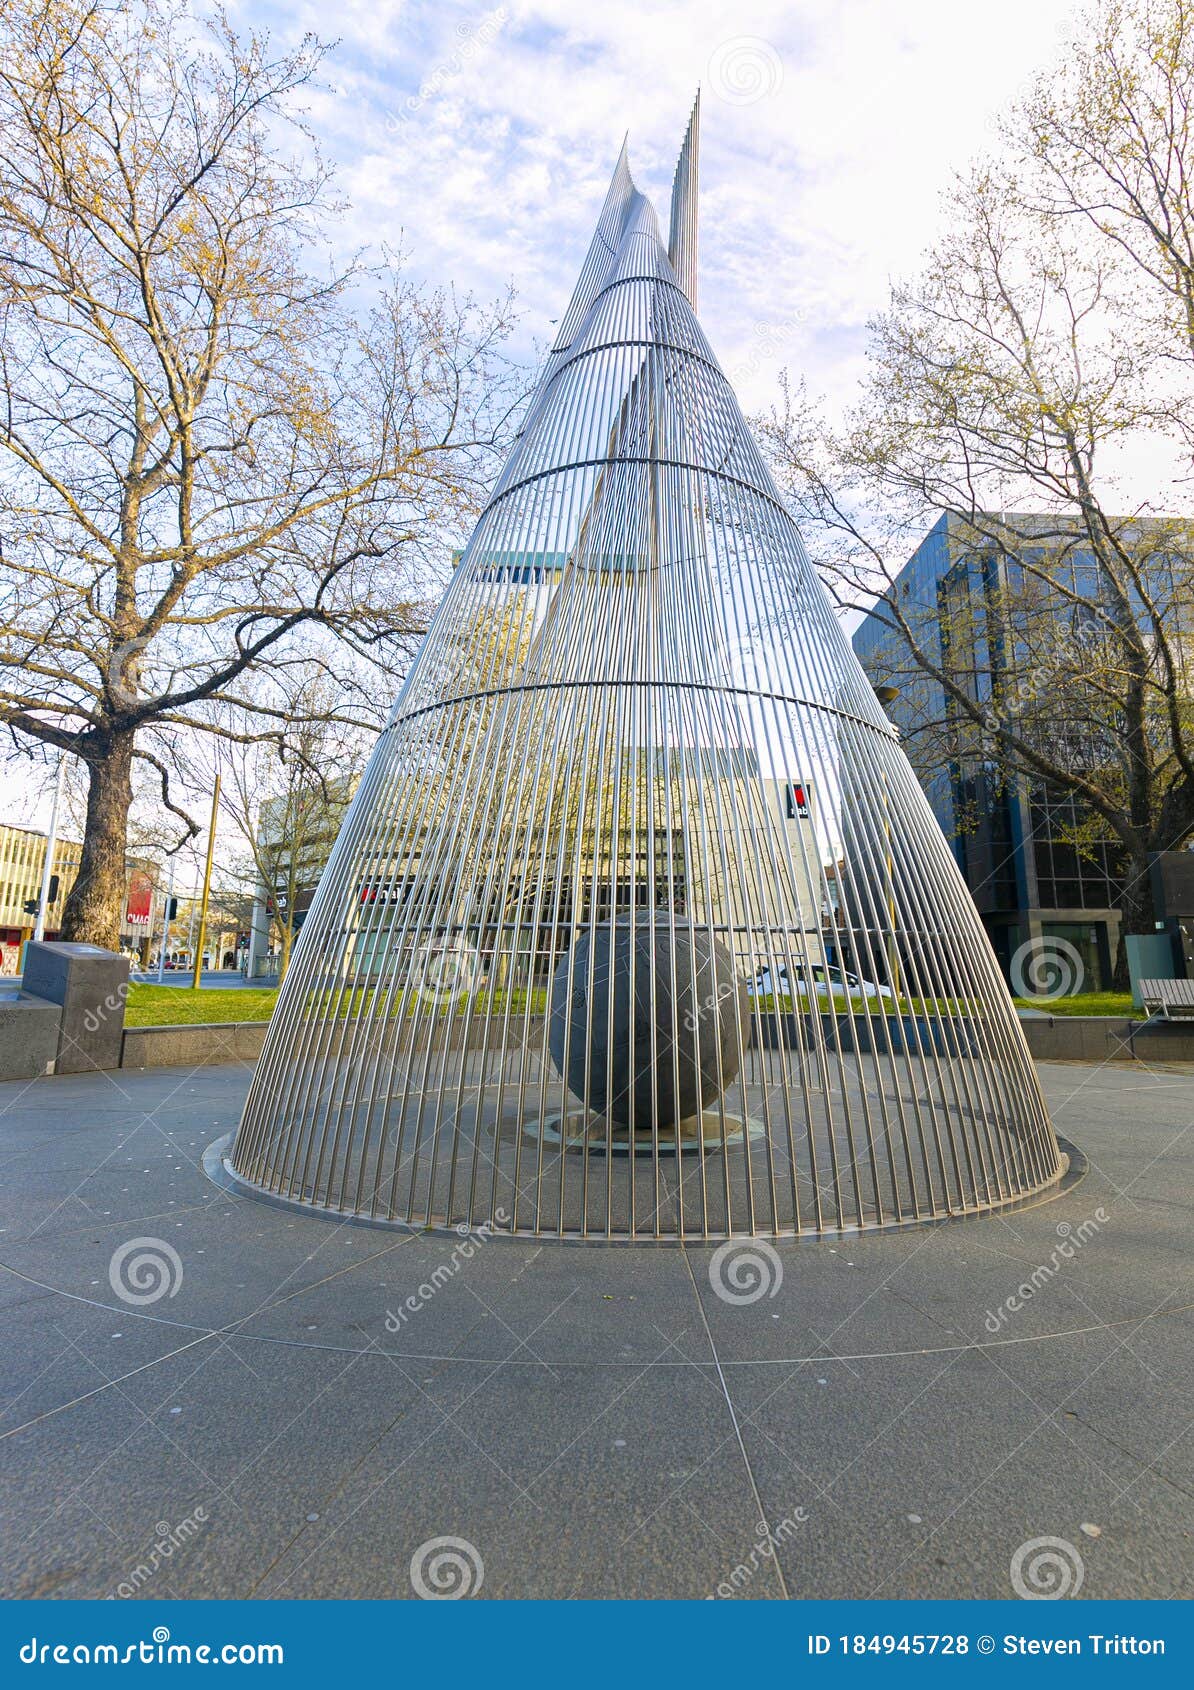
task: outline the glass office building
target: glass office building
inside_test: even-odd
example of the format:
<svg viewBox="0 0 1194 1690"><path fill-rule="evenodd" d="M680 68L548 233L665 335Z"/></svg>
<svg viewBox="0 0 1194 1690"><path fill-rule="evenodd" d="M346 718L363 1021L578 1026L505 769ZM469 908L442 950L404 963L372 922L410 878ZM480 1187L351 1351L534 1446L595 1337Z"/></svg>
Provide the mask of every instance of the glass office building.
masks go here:
<svg viewBox="0 0 1194 1690"><path fill-rule="evenodd" d="M1019 947L1032 938L1065 940L1080 956L1085 990L1109 989L1120 937L1125 866L1122 850L1106 823L1068 788L1008 770L938 680L913 661L907 643L881 602L853 634L853 647L874 685L897 689L887 708L974 898L1006 977ZM981 520L981 531L950 514L940 518L893 582L890 597L940 671L980 704L1015 705L1018 727L1028 723L1045 737L1051 758L1078 769L1098 763L1102 751L1079 699L1056 694L1047 664L1034 669L1033 648L1046 649L1051 639L1067 652L1070 672L1081 668L1074 655L1085 638L1098 638L1089 606L1099 603L1099 572L1091 549L1055 519L1008 513ZM1155 578L1172 567L1162 543L1175 524L1139 521L1127 529L1160 598L1184 602L1178 582ZM1194 961L1194 912L1166 905L1171 929ZM1191 877L1165 873L1165 891ZM1051 594L1037 570L1043 561L1055 589ZM1182 569L1188 573L1188 548L1183 545Z"/></svg>

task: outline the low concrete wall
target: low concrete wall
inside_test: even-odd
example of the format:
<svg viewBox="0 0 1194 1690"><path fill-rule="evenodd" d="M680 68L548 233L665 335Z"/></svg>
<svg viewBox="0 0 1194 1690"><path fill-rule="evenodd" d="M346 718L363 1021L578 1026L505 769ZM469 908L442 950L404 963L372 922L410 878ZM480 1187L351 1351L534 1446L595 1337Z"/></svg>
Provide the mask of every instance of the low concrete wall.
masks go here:
<svg viewBox="0 0 1194 1690"><path fill-rule="evenodd" d="M1194 1061L1194 1025L1135 1022L1120 1017L1043 1017L1020 1021L1033 1057L1046 1061ZM205 1066L236 1061L255 1062L261 1053L268 1022L235 1022L229 1023L126 1028L124 1032L121 1067L142 1069L172 1066ZM0 1005L0 1052L11 1047L13 1033L5 1031L4 1006ZM7 1072L5 1077L28 1077L45 1072L45 1056L39 1056L41 1064L19 1074ZM541 1036L542 1022L537 1016L532 1023L532 1034ZM34 1024L26 1018L26 1029Z"/></svg>
<svg viewBox="0 0 1194 1690"><path fill-rule="evenodd" d="M1042 1060L1076 1060L1102 1062L1110 1059L1131 1060L1133 1055L1131 1044L1133 1023L1126 1017L1093 1017L1060 1016L1027 1019L1021 1018L1021 1026L1033 1056Z"/></svg>
<svg viewBox="0 0 1194 1690"><path fill-rule="evenodd" d="M0 999L0 1080L29 1080L53 1071L59 1045L61 1010L58 1004L22 992Z"/></svg>
<svg viewBox="0 0 1194 1690"><path fill-rule="evenodd" d="M142 1069L162 1067L215 1065L237 1061L255 1062L260 1055L268 1023L262 1021L207 1024L191 1024L124 1028L120 1067Z"/></svg>
<svg viewBox="0 0 1194 1690"><path fill-rule="evenodd" d="M1032 1055L1039 1060L1071 1060L1101 1062L1109 1060L1174 1061L1194 1061L1194 1022L1187 1025L1157 1021L1142 1022L1116 1017L1061 1017L1022 1018L1021 1023Z"/></svg>
<svg viewBox="0 0 1194 1690"><path fill-rule="evenodd" d="M134 1027L125 1027L120 1067L141 1069L171 1066L204 1066L239 1060L255 1062L261 1053L268 1021ZM428 1021L421 1030L419 1050L443 1050L446 1041L452 1049L459 1049L464 1035L463 1025L456 1021ZM348 1054L356 1026L356 1021L339 1021L329 1041L328 1055ZM481 1049L485 1036L486 1022L478 1017L469 1028L468 1049ZM542 1038L543 1016L531 1017L529 1043ZM526 1024L515 1016L511 1028L522 1038ZM492 1050L496 1038L491 1028L488 1043ZM442 1030L448 1025L449 1039L445 1041Z"/></svg>
<svg viewBox="0 0 1194 1690"><path fill-rule="evenodd" d="M1194 1060L1194 1023L1179 1024L1161 1021L1136 1024L1132 1039L1134 1056L1145 1062Z"/></svg>

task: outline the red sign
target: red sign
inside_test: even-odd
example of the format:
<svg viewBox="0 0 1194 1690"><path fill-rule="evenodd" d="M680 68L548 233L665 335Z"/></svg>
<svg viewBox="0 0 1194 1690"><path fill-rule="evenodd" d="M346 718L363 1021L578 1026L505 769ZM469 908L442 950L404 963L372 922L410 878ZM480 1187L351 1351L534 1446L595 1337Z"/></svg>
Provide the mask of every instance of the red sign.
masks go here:
<svg viewBox="0 0 1194 1690"><path fill-rule="evenodd" d="M406 885L402 881L395 885L389 881L373 882L365 881L359 885L359 903L365 905L397 903L401 901Z"/></svg>
<svg viewBox="0 0 1194 1690"><path fill-rule="evenodd" d="M153 882L149 875L141 871L134 871L130 876L128 897L126 909L126 922L129 927L149 927L151 923L151 915L153 898Z"/></svg>
<svg viewBox="0 0 1194 1690"><path fill-rule="evenodd" d="M808 796L805 784L801 782L795 782L787 784L786 793L786 814L788 819L809 819L809 807Z"/></svg>

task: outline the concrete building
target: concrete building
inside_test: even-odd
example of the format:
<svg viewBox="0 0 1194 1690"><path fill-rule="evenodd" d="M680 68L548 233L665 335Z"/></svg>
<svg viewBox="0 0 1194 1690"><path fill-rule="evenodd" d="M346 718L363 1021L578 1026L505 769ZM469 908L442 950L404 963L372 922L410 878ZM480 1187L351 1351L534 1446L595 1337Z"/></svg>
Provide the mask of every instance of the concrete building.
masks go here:
<svg viewBox="0 0 1194 1690"><path fill-rule="evenodd" d="M20 973L23 945L34 935L36 912L25 906L39 900L45 860L46 834L19 825L0 823L0 974L12 976ZM128 863L120 948L144 961L156 915L157 864L139 859ZM81 842L60 838L56 840L51 883L44 938L56 940L65 903L77 877L82 850Z"/></svg>
<svg viewBox="0 0 1194 1690"><path fill-rule="evenodd" d="M46 837L44 833L16 825L0 824L0 974L16 975L19 971L22 946L33 934L37 916L26 909L26 903L39 898L45 862ZM65 901L77 875L82 844L59 838L56 843L52 873L58 877L58 886L51 885L52 899L47 913L46 938L55 940Z"/></svg>
<svg viewBox="0 0 1194 1690"><path fill-rule="evenodd" d="M299 769L289 790L266 800L261 807L253 853L256 881L250 901L245 945L239 953L247 979L268 981L276 975L304 921L347 808L359 782L359 775L331 779L325 792L312 784Z"/></svg>

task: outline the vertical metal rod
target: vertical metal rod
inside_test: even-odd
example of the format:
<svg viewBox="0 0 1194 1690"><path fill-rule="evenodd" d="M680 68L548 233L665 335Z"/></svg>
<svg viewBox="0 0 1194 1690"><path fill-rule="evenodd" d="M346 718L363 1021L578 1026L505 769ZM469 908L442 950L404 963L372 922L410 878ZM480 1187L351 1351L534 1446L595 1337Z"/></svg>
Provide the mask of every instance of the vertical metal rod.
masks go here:
<svg viewBox="0 0 1194 1690"><path fill-rule="evenodd" d="M271 1191L363 1218L583 1238L705 1238L873 1227L1000 1205L1055 1178L1060 1160L1020 1028L960 876L696 319L698 112L695 108L674 178L668 244L621 151L581 274L510 455L447 589L347 816L294 951L232 1155L238 1173ZM438 972L464 957L466 979L444 990Z"/></svg>
<svg viewBox="0 0 1194 1690"><path fill-rule="evenodd" d="M218 816L221 781L220 773L216 773L214 787L198 925L198 932L192 979L192 990L200 987L203 955Z"/></svg>
<svg viewBox="0 0 1194 1690"><path fill-rule="evenodd" d="M163 983L166 954L171 924L171 909L174 891L176 860L172 855L170 863L170 869L167 892L163 909L163 924L160 942L157 975L159 985Z"/></svg>
<svg viewBox="0 0 1194 1690"><path fill-rule="evenodd" d="M35 927L33 937L35 942L41 942L44 938L54 857L57 841L58 819L65 771L65 753L60 751L58 760L49 826L46 838L45 854Z"/></svg>

